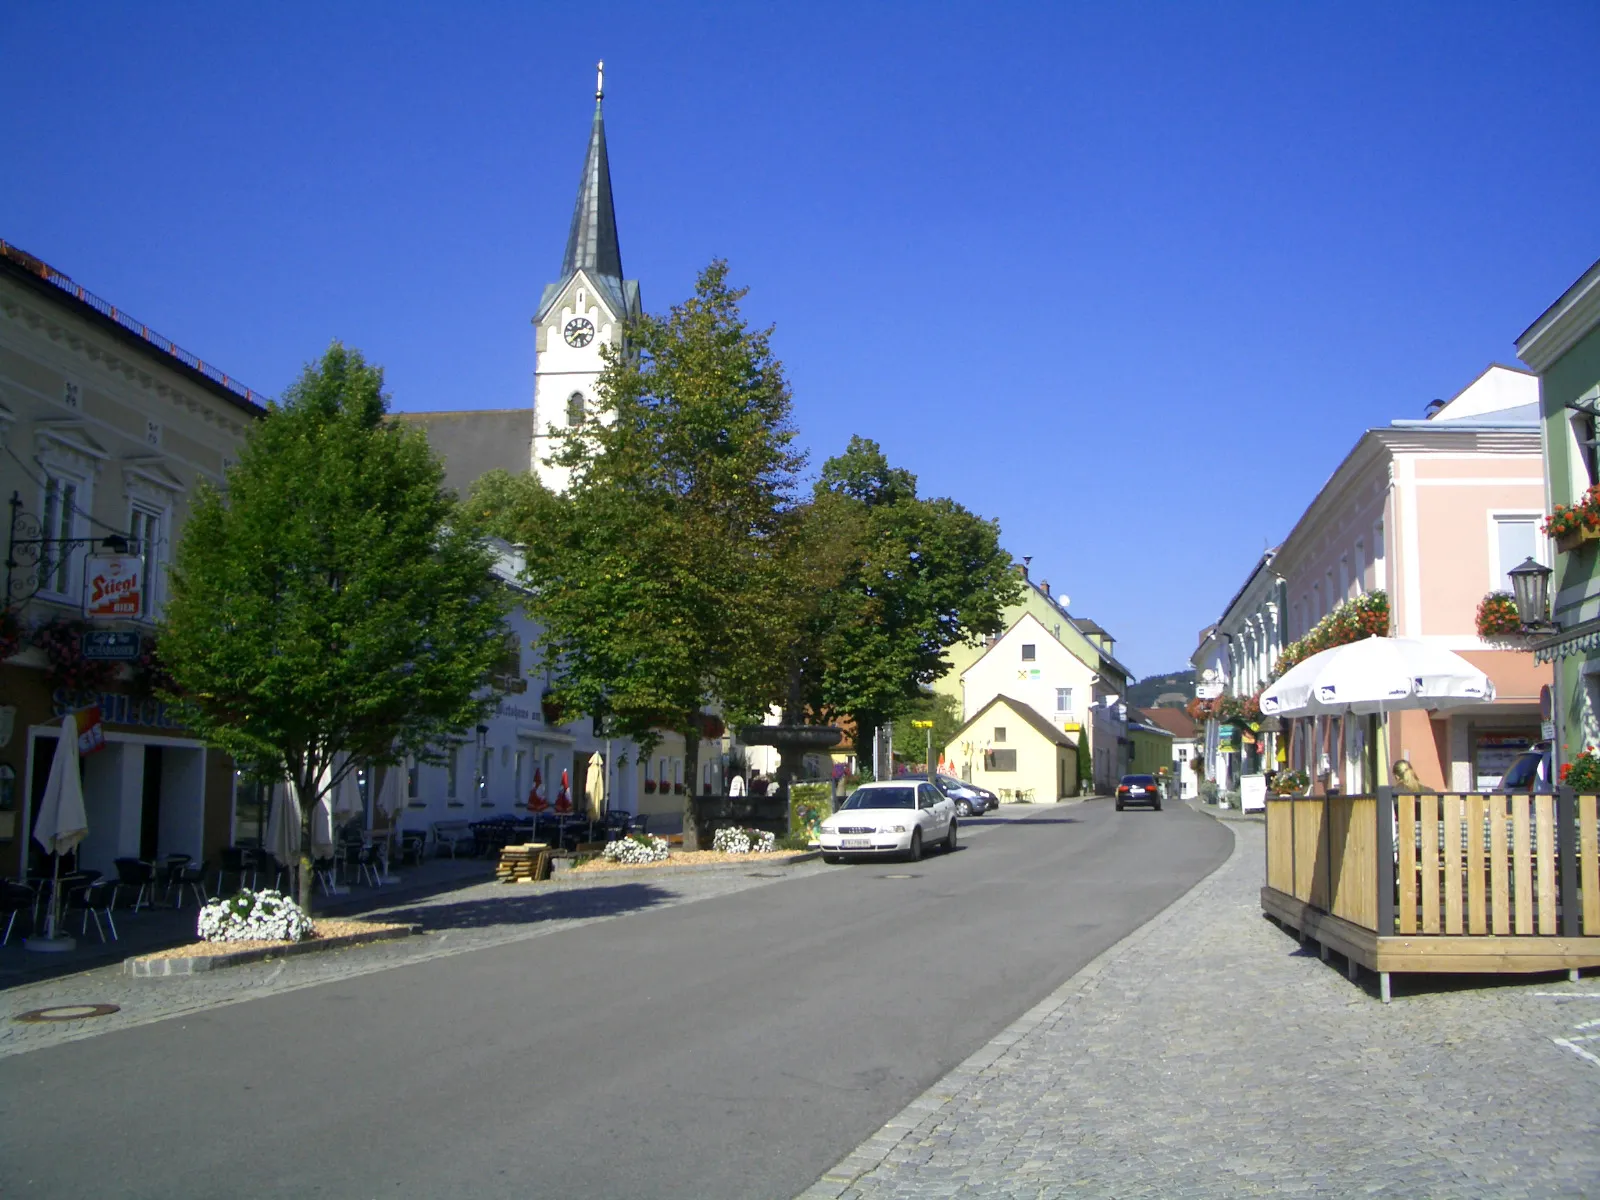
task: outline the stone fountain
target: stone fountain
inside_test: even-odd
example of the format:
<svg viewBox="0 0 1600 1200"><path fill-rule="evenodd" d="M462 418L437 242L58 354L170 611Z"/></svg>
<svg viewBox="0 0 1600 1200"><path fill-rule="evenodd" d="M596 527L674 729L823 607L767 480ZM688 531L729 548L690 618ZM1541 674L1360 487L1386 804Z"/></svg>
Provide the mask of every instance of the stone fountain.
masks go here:
<svg viewBox="0 0 1600 1200"><path fill-rule="evenodd" d="M748 745L773 746L778 752L777 790L766 795L722 796L705 795L693 798L690 805L700 848L709 848L717 828L737 826L767 830L781 836L789 832L789 787L802 768L805 754L831 749L843 739L843 731L835 727L804 724L799 692L798 671L791 678L789 699L779 724L744 726L737 730L738 739Z"/></svg>

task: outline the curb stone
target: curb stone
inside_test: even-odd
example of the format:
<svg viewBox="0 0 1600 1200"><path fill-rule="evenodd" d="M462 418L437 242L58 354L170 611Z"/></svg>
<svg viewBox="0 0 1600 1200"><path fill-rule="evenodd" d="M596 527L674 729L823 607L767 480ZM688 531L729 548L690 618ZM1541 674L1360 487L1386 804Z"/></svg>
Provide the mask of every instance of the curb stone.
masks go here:
<svg viewBox="0 0 1600 1200"><path fill-rule="evenodd" d="M1100 975L1196 903L1204 884L1241 854L1237 838L1228 856L1171 904L1094 959L909 1104L879 1130L816 1181L794 1200L841 1200L853 1191L857 1179L881 1166L925 1120L968 1092L988 1069L1074 999L1097 988Z"/></svg>
<svg viewBox="0 0 1600 1200"><path fill-rule="evenodd" d="M421 931L421 925L411 924L395 928L347 934L329 938L310 940L290 945L243 949L217 954L175 958L129 957L123 961L123 975L140 978L178 977L261 961L271 958L288 957L413 936Z"/></svg>
<svg viewBox="0 0 1600 1200"><path fill-rule="evenodd" d="M518 886L553 885L560 889L620 881L634 881L665 876L677 876L749 870L764 867L785 867L821 858L819 851L798 852L780 859L769 859L747 863L736 862L693 864L595 872L576 872L569 870L554 874L548 879L508 885Z"/></svg>

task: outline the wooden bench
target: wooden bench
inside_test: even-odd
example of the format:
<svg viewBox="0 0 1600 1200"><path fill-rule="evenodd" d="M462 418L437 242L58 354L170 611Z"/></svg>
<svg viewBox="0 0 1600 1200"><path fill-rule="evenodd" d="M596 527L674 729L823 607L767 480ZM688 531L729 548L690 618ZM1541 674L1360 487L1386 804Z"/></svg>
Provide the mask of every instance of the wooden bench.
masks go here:
<svg viewBox="0 0 1600 1200"><path fill-rule="evenodd" d="M476 851L476 837L465 819L433 822L431 826L437 854L442 855L447 848L452 859L456 858L458 850L464 846L470 851Z"/></svg>

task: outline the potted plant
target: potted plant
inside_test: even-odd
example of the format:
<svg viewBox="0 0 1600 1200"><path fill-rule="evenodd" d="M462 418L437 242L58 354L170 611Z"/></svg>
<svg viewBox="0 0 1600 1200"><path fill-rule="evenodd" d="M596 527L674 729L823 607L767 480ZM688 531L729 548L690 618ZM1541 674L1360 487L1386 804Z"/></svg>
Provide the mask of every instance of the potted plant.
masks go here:
<svg viewBox="0 0 1600 1200"><path fill-rule="evenodd" d="M1496 590L1487 594L1479 603L1476 613L1476 628L1480 637L1486 639L1502 638L1508 635L1516 635L1522 633L1522 625L1512 593Z"/></svg>
<svg viewBox="0 0 1600 1200"><path fill-rule="evenodd" d="M1542 531L1555 540L1558 552L1569 552L1577 549L1585 542L1600 538L1600 484L1589 488L1577 502L1570 506L1557 504L1543 522Z"/></svg>
<svg viewBox="0 0 1600 1200"><path fill-rule="evenodd" d="M643 784L643 789L645 794L652 795L656 793L657 789L656 781L646 777Z"/></svg>
<svg viewBox="0 0 1600 1200"><path fill-rule="evenodd" d="M1269 782L1270 789L1275 796L1293 796L1306 794L1310 785L1309 776L1305 771L1295 770L1283 770L1276 773Z"/></svg>
<svg viewBox="0 0 1600 1200"><path fill-rule="evenodd" d="M541 710L544 722L548 726L554 726L562 724L563 712L562 707L553 691L547 689L541 696Z"/></svg>
<svg viewBox="0 0 1600 1200"><path fill-rule="evenodd" d="M1577 793L1587 795L1600 793L1600 758L1594 746L1586 746L1576 758L1562 765L1560 775L1562 784L1573 788Z"/></svg>
<svg viewBox="0 0 1600 1200"><path fill-rule="evenodd" d="M66 688L74 692L95 691L109 683L115 675L116 664L108 661L85 659L82 654L82 636L90 629L86 622L71 618L57 617L36 628L31 635L31 643L43 651L49 663L49 675L52 688Z"/></svg>

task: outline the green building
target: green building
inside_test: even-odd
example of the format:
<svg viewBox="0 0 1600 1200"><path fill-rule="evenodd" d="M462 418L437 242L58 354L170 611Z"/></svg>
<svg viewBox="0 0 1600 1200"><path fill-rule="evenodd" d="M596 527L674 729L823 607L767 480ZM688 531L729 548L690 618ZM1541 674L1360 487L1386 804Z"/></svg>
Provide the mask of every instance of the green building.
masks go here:
<svg viewBox="0 0 1600 1200"><path fill-rule="evenodd" d="M1588 508L1600 519L1600 355L1600 262L1596 262L1517 339L1518 354L1540 378L1547 512L1556 512L1556 506ZM1555 539L1555 567L1551 587L1551 617L1558 630L1534 644L1538 662L1553 662L1557 762L1567 762L1588 745L1600 746L1600 534L1581 529Z"/></svg>

